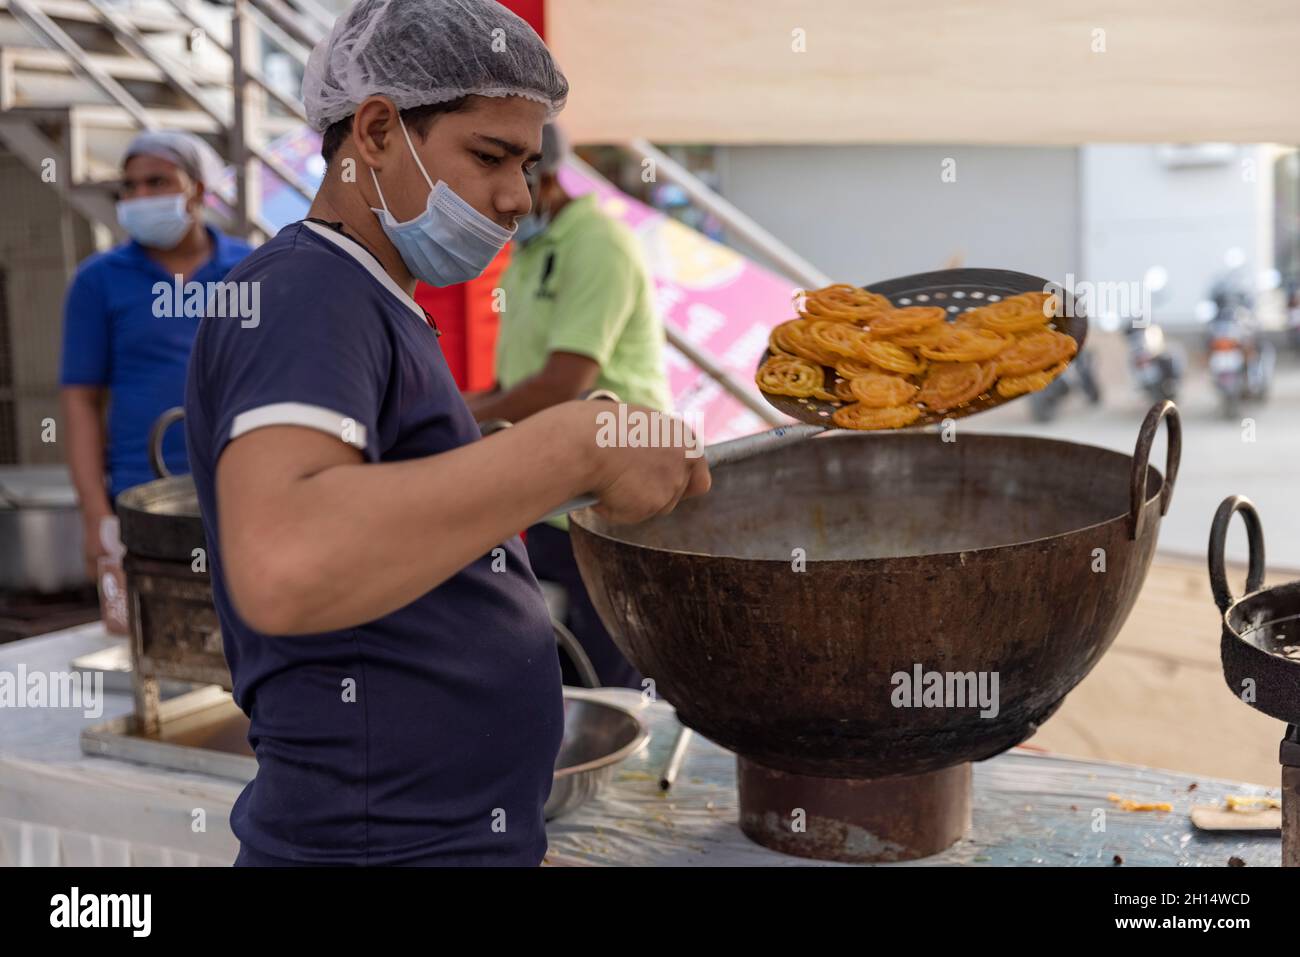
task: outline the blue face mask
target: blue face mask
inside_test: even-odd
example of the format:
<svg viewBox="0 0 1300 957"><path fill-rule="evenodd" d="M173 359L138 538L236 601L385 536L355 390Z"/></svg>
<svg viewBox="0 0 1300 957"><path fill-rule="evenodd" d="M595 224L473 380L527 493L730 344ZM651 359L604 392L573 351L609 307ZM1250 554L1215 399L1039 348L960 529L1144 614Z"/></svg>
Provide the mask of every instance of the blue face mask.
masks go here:
<svg viewBox="0 0 1300 957"><path fill-rule="evenodd" d="M514 234L480 213L460 197L443 181L434 184L420 161L404 125L398 118L413 156L430 189L425 211L413 219L403 223L397 222L389 211L375 172L371 171L383 208L372 210L380 220L382 228L413 276L430 285L441 287L464 282L480 275Z"/></svg>
<svg viewBox="0 0 1300 957"><path fill-rule="evenodd" d="M183 194L158 195L117 201L116 210L119 223L127 234L144 246L162 250L168 250L176 247L189 230L194 219L186 208L187 197Z"/></svg>
<svg viewBox="0 0 1300 957"><path fill-rule="evenodd" d="M514 243L521 245L525 245L541 234L549 227L551 220L550 214L531 212L518 219L514 236Z"/></svg>

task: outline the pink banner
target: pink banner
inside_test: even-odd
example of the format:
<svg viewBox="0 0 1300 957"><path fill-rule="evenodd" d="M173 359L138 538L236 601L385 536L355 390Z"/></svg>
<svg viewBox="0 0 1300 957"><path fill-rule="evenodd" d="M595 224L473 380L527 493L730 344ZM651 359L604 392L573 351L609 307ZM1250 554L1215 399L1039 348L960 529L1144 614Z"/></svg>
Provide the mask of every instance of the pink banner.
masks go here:
<svg viewBox="0 0 1300 957"><path fill-rule="evenodd" d="M569 165L560 172L563 185L573 196L596 192L603 211L627 225L641 241L654 281L662 320L739 380L756 397L760 396L752 381L756 365L766 346L769 331L775 324L795 316L790 302L795 289L794 283L753 263L740 254L622 192L602 178ZM760 431L768 426L760 417L728 393L670 344L665 352L675 411L703 433L704 442L712 443Z"/></svg>

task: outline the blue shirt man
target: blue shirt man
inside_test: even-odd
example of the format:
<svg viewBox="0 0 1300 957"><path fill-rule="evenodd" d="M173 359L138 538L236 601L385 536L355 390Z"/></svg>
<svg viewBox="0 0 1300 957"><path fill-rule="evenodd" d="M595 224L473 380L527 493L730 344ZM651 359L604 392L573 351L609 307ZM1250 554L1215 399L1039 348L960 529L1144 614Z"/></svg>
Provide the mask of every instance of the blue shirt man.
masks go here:
<svg viewBox="0 0 1300 957"><path fill-rule="evenodd" d="M139 241L133 239L110 250L91 256L80 265L65 300L61 385L103 388L109 391L106 461L109 494L113 499L124 490L155 478L148 459L147 441L151 426L166 409L182 404L189 355L201 317L184 313L185 296L175 296L176 281ZM251 251L247 244L206 225L205 231L212 250L210 258L183 282L185 286L219 281ZM163 441L164 458L170 472L188 472L183 433L172 428Z"/></svg>
<svg viewBox="0 0 1300 957"><path fill-rule="evenodd" d="M171 131L145 131L132 140L125 153L116 214L130 241L82 262L65 299L60 397L64 447L81 508L88 575L97 577L97 560L103 552L100 525L112 512L112 502L124 489L154 479L147 448L151 426L164 411L183 402L186 366L202 308L185 308L185 297L176 294L177 288L203 289L217 281L251 250L246 243L226 236L203 222L205 189L221 175L222 165L212 148L191 133ZM164 440L164 458L171 471L186 472L185 447L180 430L172 429Z"/></svg>

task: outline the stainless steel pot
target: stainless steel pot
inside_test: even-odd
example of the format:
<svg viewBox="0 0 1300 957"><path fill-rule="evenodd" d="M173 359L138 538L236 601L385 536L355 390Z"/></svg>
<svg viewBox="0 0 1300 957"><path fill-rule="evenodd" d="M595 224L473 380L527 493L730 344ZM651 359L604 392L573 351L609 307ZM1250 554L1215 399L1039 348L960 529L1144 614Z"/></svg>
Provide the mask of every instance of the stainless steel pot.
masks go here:
<svg viewBox="0 0 1300 957"><path fill-rule="evenodd" d="M83 560L83 532L75 492L64 466L0 466L0 589L48 594L84 587L90 584Z"/></svg>

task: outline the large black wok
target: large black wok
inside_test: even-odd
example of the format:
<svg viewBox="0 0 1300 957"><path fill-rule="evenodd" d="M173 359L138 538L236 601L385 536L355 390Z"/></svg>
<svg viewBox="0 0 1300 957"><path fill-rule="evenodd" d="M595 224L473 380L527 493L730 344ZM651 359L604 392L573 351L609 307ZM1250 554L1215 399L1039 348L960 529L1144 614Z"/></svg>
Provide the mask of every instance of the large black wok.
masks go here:
<svg viewBox="0 0 1300 957"><path fill-rule="evenodd" d="M996 754L1030 737L1109 648L1134 603L1149 567L1178 466L1181 434L1176 408L1167 401L1152 408L1141 426L1134 456L1070 442L1022 436L961 433L952 443L933 432L835 433L715 470L712 491L642 525L613 527L589 509L572 514L574 552L593 601L617 644L677 710L680 721L742 756L742 819L746 771L757 765L782 782L790 775L845 779L877 779L925 774ZM919 666L926 671L997 674L998 713L982 717L978 707L898 707L894 691ZM1168 422L1167 479L1147 461L1160 420ZM847 858L893 859L916 855L888 849Z"/></svg>

